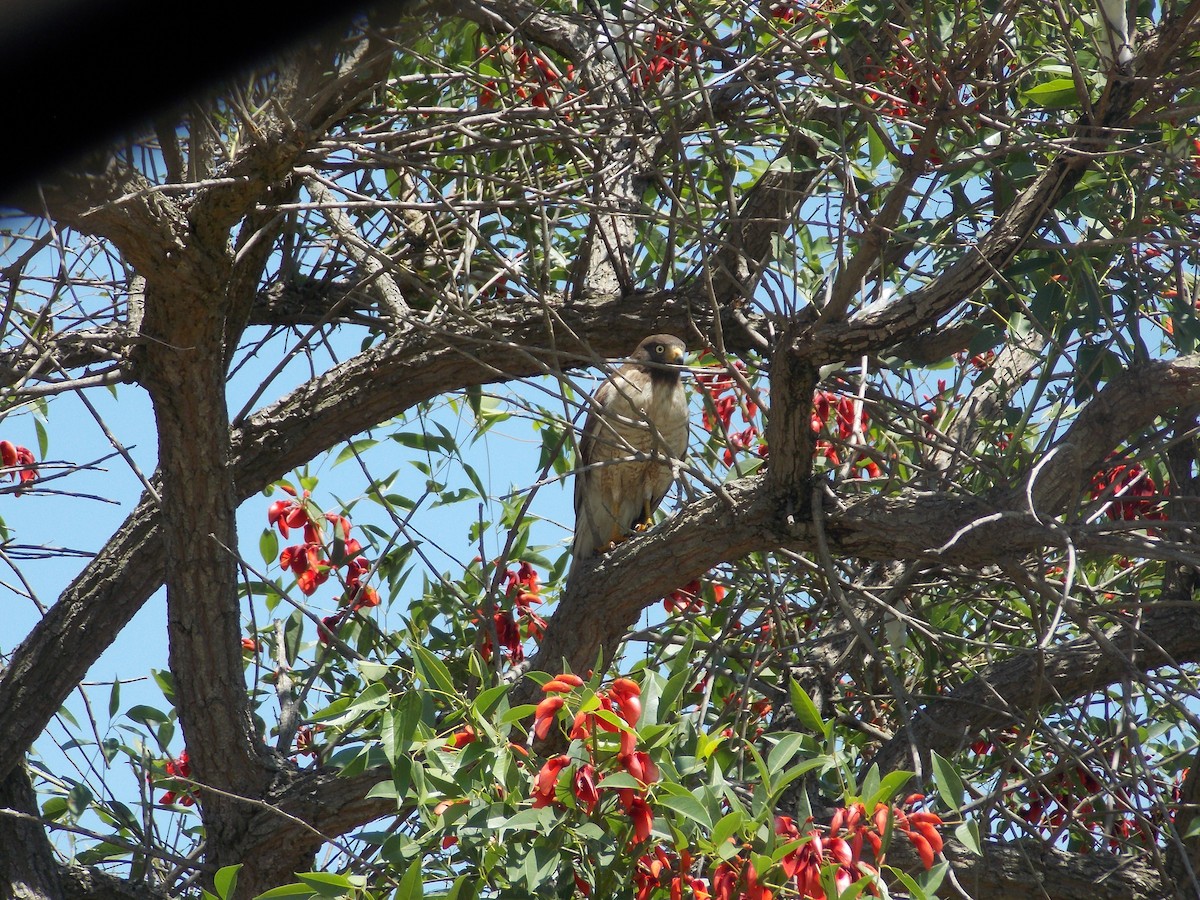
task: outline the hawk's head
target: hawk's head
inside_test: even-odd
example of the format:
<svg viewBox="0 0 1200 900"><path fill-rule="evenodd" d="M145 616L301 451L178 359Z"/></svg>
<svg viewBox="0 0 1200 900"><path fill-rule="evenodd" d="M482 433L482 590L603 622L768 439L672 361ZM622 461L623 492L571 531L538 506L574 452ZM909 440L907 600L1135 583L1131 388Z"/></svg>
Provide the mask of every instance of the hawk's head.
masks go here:
<svg viewBox="0 0 1200 900"><path fill-rule="evenodd" d="M686 346L680 338L666 334L656 334L645 338L631 355L631 359L643 367L655 379L677 380L680 373L678 367L683 362L686 352Z"/></svg>

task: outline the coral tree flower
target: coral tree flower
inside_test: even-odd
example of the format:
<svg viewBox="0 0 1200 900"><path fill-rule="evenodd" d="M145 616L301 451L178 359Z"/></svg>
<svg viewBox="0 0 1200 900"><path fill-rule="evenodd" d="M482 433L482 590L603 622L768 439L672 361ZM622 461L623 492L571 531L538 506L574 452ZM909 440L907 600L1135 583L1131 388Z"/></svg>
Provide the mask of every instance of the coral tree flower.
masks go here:
<svg viewBox="0 0 1200 900"><path fill-rule="evenodd" d="M570 761L566 755L558 755L548 760L535 777L533 785L533 808L540 808L552 805L555 801L555 793L557 780L562 769L568 765Z"/></svg>

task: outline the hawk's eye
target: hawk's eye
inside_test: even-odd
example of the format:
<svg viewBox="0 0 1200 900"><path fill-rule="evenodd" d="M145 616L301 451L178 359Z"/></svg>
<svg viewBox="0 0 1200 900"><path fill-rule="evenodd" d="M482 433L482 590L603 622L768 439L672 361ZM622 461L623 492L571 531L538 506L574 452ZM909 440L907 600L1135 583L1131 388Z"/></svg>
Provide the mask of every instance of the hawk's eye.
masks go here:
<svg viewBox="0 0 1200 900"><path fill-rule="evenodd" d="M661 355L665 352L665 348L663 344L659 344L655 346L655 352L657 355Z"/></svg>

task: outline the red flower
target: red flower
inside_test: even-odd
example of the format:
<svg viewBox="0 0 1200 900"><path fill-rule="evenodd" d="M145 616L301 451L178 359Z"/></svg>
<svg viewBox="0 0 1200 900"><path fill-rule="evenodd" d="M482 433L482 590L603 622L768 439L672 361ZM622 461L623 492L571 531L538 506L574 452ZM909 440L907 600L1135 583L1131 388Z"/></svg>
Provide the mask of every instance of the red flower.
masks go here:
<svg viewBox="0 0 1200 900"><path fill-rule="evenodd" d="M545 740L555 719L558 712L563 707L565 700L561 697L554 696L545 698L536 706L533 730L535 736L540 740Z"/></svg>
<svg viewBox="0 0 1200 900"><path fill-rule="evenodd" d="M596 774L594 766L589 763L579 767L573 778L573 787L575 795L581 806L588 814L592 813L599 799L599 795L596 783Z"/></svg>
<svg viewBox="0 0 1200 900"><path fill-rule="evenodd" d="M327 645L331 645L337 636L340 629L345 611L322 618L321 622L323 626L318 629L318 639L320 643Z"/></svg>
<svg viewBox="0 0 1200 900"><path fill-rule="evenodd" d="M167 777L187 779L191 777L190 761L186 748L177 759L167 758L164 767ZM189 791L167 791L159 802L165 805L170 805L177 802L184 806L192 806L196 802L194 797Z"/></svg>
<svg viewBox="0 0 1200 900"><path fill-rule="evenodd" d="M309 490L304 491L301 498L295 500L295 491L286 485L281 485L282 489L294 496L291 500L281 499L271 503L268 512L268 524L276 526L283 537L288 537L291 528L303 528L306 543L319 541L319 532L312 522L305 502L310 496Z"/></svg>
<svg viewBox="0 0 1200 900"><path fill-rule="evenodd" d="M555 802L555 793L556 783L561 771L570 761L566 755L560 755L547 760L535 778L533 784L533 808L540 808L548 806Z"/></svg>
<svg viewBox="0 0 1200 900"><path fill-rule="evenodd" d="M618 678L613 683L610 691L611 695L616 697L620 705L620 716L631 726L635 726L641 714L640 691L640 686L628 678Z"/></svg>
<svg viewBox="0 0 1200 900"><path fill-rule="evenodd" d="M534 594L539 593L539 575L530 563L526 561L522 561L518 570L517 579L518 583L522 584L527 592Z"/></svg>
<svg viewBox="0 0 1200 900"><path fill-rule="evenodd" d="M297 729L295 743L294 756L301 756L307 755L315 759L319 759L319 752L315 746L315 740L313 728L307 724Z"/></svg>
<svg viewBox="0 0 1200 900"><path fill-rule="evenodd" d="M320 545L314 541L303 544L285 548L280 554L279 563L285 569L290 569L297 577L297 586L306 596L315 593L316 589L330 577L330 562L322 557Z"/></svg>
<svg viewBox="0 0 1200 900"><path fill-rule="evenodd" d="M1165 520L1166 516L1158 507L1160 498L1154 479L1139 465L1122 463L1094 476L1091 483L1091 495L1093 499L1114 498L1105 504L1105 514L1112 520Z"/></svg>
<svg viewBox="0 0 1200 900"><path fill-rule="evenodd" d="M542 692L547 693L556 692L569 693L576 687L581 686L584 682L580 677L571 673L562 673L542 686Z"/></svg>
<svg viewBox="0 0 1200 900"><path fill-rule="evenodd" d="M699 597L701 590L701 580L697 578L682 587L677 589L668 597L664 599L664 607L669 612L686 612L699 607Z"/></svg>
<svg viewBox="0 0 1200 900"><path fill-rule="evenodd" d="M7 471L3 472L3 477L10 478L16 477L22 486L36 478L36 461L31 451L25 447L15 445L8 441L0 441L0 462ZM18 467L22 467L17 471L11 471ZM18 489L17 494L22 493L22 489Z"/></svg>
<svg viewBox="0 0 1200 900"><path fill-rule="evenodd" d="M451 735L449 743L442 748L444 750L456 750L476 741L478 738L476 731L471 725L466 725L462 728Z"/></svg>
<svg viewBox="0 0 1200 900"><path fill-rule="evenodd" d="M711 881L712 895L713 900L733 900L738 881L737 871L727 862L722 862L717 867L713 874Z"/></svg>
<svg viewBox="0 0 1200 900"><path fill-rule="evenodd" d="M361 550L361 546L355 541L349 538L349 533L352 527L348 518L339 514L331 513L325 513L324 518L334 526L334 531L333 536L335 540L341 540L347 542L347 553L350 555L349 544L353 543L357 548L357 550Z"/></svg>
<svg viewBox="0 0 1200 900"><path fill-rule="evenodd" d="M653 821L653 811L643 796L628 789L620 789L618 793L622 803L633 825L634 833L632 843L637 844L646 840L651 836Z"/></svg>
<svg viewBox="0 0 1200 900"><path fill-rule="evenodd" d="M659 777L659 771L645 751L636 751L621 761L627 772L644 785L657 782Z"/></svg>

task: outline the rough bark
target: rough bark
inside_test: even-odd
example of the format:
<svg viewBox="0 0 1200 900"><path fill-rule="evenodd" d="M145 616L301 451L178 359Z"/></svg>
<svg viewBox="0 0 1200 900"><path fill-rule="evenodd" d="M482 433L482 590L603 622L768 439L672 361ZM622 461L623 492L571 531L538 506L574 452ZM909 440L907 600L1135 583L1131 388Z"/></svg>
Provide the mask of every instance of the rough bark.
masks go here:
<svg viewBox="0 0 1200 900"><path fill-rule="evenodd" d="M59 870L45 829L36 821L5 815L0 811L0 884L6 888L5 896L13 900L63 900L64 895L60 881ZM28 772L23 765L17 765L0 782L0 810L10 809L28 815L36 816L38 812L37 801Z"/></svg>

